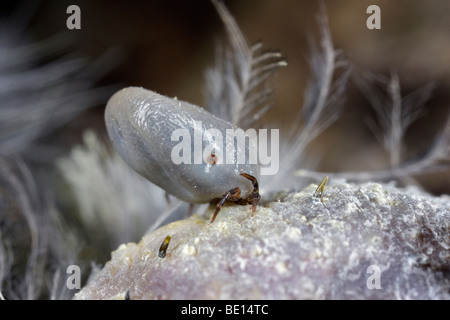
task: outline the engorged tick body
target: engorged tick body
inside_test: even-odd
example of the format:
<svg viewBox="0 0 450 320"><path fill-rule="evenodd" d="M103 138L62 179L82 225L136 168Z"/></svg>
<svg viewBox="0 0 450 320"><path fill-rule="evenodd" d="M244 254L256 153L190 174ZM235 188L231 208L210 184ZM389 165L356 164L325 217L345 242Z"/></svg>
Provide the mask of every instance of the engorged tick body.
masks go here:
<svg viewBox="0 0 450 320"><path fill-rule="evenodd" d="M169 193L182 200L191 203L204 203L212 201L219 201L212 219L211 224L225 201L233 201L240 204L252 204L253 214L260 198L258 190L259 165L246 162L241 164L235 156L234 161L221 161L223 154L212 152L200 162L191 162L175 164L171 155L179 141L173 141L172 136L176 129L183 129L195 136L190 143L193 151L195 142L199 144L199 140L194 141L200 133L202 150L212 146L229 145L231 138L225 134L227 129L239 129L230 123L214 116L205 110L192 104L163 96L142 88L130 87L121 90L114 94L108 102L105 112L105 121L108 133L115 148L118 153L128 165L143 176ZM230 144L234 146L233 154L248 153L248 148L256 148L250 141L248 145L236 144L233 139ZM212 129L223 133L224 140L221 145L210 133Z"/></svg>

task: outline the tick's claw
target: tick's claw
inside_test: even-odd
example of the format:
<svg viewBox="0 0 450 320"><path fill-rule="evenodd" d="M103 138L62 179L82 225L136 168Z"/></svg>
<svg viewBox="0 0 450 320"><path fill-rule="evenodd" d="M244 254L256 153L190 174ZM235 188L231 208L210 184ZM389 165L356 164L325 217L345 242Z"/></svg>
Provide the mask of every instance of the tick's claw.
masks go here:
<svg viewBox="0 0 450 320"><path fill-rule="evenodd" d="M257 179L251 175L244 173L240 173L240 175L250 180L253 186L253 190L251 194L246 198L240 198L240 194L241 192L239 187L233 189L226 193L216 206L216 208L212 218L208 225L211 225L214 221L217 215L226 201L232 201L236 202L241 205L245 205L250 204L252 205L252 218L256 211L256 208L258 203L260 199L260 197Z"/></svg>

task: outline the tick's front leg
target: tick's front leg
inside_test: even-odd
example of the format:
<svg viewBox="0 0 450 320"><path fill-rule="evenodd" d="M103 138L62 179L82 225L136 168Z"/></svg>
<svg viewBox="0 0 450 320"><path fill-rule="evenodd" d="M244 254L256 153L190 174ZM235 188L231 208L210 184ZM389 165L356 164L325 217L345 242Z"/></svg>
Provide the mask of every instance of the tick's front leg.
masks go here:
<svg viewBox="0 0 450 320"><path fill-rule="evenodd" d="M243 205L247 204L251 204L252 206L252 216L253 216L256 210L257 205L261 197L259 193L259 187L257 179L253 176L245 173L240 173L240 175L248 179L252 182L253 186L253 190L251 194L249 195L244 199L240 199L238 202Z"/></svg>
<svg viewBox="0 0 450 320"><path fill-rule="evenodd" d="M239 187L237 187L227 192L219 202L216 206L216 208L212 218L209 224L212 224L214 221L217 215L227 200L231 201L235 201L239 199L240 199L240 195L241 191Z"/></svg>

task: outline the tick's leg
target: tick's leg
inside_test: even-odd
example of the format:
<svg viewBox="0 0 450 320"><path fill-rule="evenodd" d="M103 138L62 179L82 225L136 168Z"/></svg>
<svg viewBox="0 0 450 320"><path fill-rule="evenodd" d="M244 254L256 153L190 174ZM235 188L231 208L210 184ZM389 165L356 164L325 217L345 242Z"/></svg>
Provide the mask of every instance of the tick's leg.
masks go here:
<svg viewBox="0 0 450 320"><path fill-rule="evenodd" d="M255 193L253 192L246 198L237 200L236 202L241 205L245 205L250 204L252 205L252 216L253 216L256 210L257 205L260 199L260 197L259 193Z"/></svg>
<svg viewBox="0 0 450 320"><path fill-rule="evenodd" d="M170 206L171 201L170 200L170 194L167 192L165 192L165 198L168 206L169 204Z"/></svg>
<svg viewBox="0 0 450 320"><path fill-rule="evenodd" d="M187 214L187 218L188 217L192 216L194 207L195 207L195 204L191 203L190 202Z"/></svg>
<svg viewBox="0 0 450 320"><path fill-rule="evenodd" d="M260 196L259 191L259 187L257 179L253 176L245 173L240 173L240 175L248 179L252 182L253 186L253 190L251 194L244 199L242 199L238 200L239 204L251 204L252 206L252 216L253 216L256 210L257 205L261 197Z"/></svg>
<svg viewBox="0 0 450 320"><path fill-rule="evenodd" d="M258 203L261 197L258 192L258 194L254 195L255 194L251 194L254 196L249 200L252 205L252 217L254 216L256 209Z"/></svg>
<svg viewBox="0 0 450 320"><path fill-rule="evenodd" d="M246 173L241 172L240 175L246 178L251 181L254 189L253 188L253 193L255 193L259 194L259 187L257 179L253 176Z"/></svg>
<svg viewBox="0 0 450 320"><path fill-rule="evenodd" d="M240 194L241 192L239 187L237 187L227 192L219 202L216 206L216 208L212 218L209 224L212 224L214 221L217 215L227 200L234 201L235 201L240 198Z"/></svg>

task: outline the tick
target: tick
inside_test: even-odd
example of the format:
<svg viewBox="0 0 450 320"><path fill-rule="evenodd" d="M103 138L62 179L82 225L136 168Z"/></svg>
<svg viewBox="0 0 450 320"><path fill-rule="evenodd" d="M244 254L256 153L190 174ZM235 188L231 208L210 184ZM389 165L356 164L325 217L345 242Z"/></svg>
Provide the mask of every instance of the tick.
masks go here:
<svg viewBox="0 0 450 320"><path fill-rule="evenodd" d="M144 177L170 194L189 203L215 203L216 207L210 224L214 221L225 202L231 201L241 205L251 205L253 217L260 198L258 183L260 172L259 164L244 160L239 155L248 154L256 148L248 138L243 141L227 133L243 131L232 124L217 117L203 109L190 103L167 97L143 88L130 87L121 90L114 94L107 103L105 114L106 127L114 148L126 163Z"/></svg>

